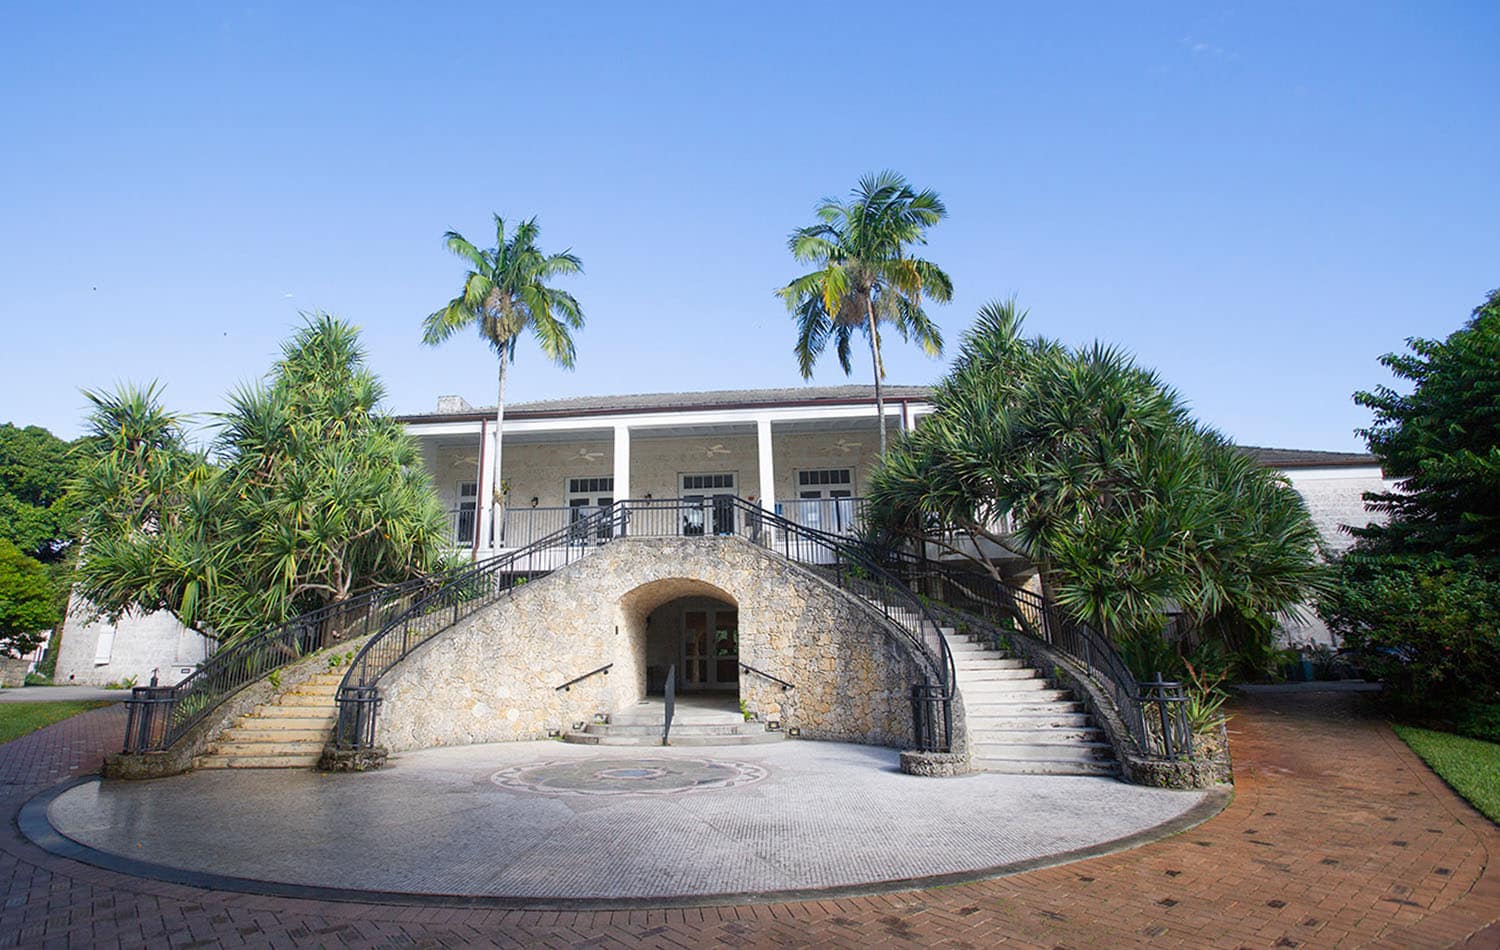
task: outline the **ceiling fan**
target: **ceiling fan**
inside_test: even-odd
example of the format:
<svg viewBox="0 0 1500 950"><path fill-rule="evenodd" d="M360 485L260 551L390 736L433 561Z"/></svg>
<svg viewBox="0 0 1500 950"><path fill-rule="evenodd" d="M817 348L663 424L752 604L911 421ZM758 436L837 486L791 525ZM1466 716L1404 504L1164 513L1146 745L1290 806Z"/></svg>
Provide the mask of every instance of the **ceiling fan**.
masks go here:
<svg viewBox="0 0 1500 950"><path fill-rule="evenodd" d="M731 450L720 443L705 447L705 453L707 457L711 458L715 456L733 454Z"/></svg>
<svg viewBox="0 0 1500 950"><path fill-rule="evenodd" d="M452 463L452 467L472 467L477 466L479 460L477 455L465 456L456 457Z"/></svg>
<svg viewBox="0 0 1500 950"><path fill-rule="evenodd" d="M838 439L830 448L830 452L836 450L841 453L847 454L852 450L862 447L862 442L843 439Z"/></svg>
<svg viewBox="0 0 1500 950"><path fill-rule="evenodd" d="M604 451L590 451L585 447L579 447L578 453L574 458L575 461L595 461L604 457Z"/></svg>

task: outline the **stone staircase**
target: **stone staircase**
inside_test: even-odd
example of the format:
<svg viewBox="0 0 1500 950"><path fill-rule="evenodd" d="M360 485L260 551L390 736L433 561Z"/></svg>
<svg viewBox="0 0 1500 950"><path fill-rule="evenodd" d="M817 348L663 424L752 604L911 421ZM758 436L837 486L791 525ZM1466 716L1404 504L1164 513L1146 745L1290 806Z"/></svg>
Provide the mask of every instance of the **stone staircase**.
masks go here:
<svg viewBox="0 0 1500 950"><path fill-rule="evenodd" d="M944 627L940 630L954 657L957 683L969 736L974 770L1018 774L1077 775L1114 775L1118 772L1110 744L1067 690L1058 689L1034 669L990 646L987 641L959 636L954 628Z"/></svg>
<svg viewBox="0 0 1500 950"><path fill-rule="evenodd" d="M334 698L344 670L314 674L308 681L289 689L269 703L260 705L227 728L194 761L195 769L250 768L311 768L315 766L334 728L337 712Z"/></svg>
<svg viewBox="0 0 1500 950"><path fill-rule="evenodd" d="M669 744L674 747L747 745L783 741L784 733L767 731L764 723L745 720L733 700L719 700L680 695L677 699ZM609 717L608 723L591 723L581 731L569 732L563 736L564 742L611 746L660 746L665 710L664 701L657 697L651 697Z"/></svg>

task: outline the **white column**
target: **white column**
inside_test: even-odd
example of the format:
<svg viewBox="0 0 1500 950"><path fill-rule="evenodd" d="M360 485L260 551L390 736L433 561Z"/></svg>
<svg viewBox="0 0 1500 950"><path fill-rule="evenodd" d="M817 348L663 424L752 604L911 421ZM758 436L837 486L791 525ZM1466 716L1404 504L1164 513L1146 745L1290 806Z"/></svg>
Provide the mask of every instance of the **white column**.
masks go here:
<svg viewBox="0 0 1500 950"><path fill-rule="evenodd" d="M613 469L614 499L619 501L631 498L630 473L630 439L629 426L617 423L614 427L613 445L614 451Z"/></svg>
<svg viewBox="0 0 1500 950"><path fill-rule="evenodd" d="M772 514L775 512L775 480L771 425L770 418L756 419L759 469L760 503L763 509Z"/></svg>
<svg viewBox="0 0 1500 950"><path fill-rule="evenodd" d="M478 517L476 551L486 551L490 545L491 529L495 507L490 496L491 474L495 461L495 428L489 425L489 420L481 420L480 451L480 461L476 499L476 506Z"/></svg>

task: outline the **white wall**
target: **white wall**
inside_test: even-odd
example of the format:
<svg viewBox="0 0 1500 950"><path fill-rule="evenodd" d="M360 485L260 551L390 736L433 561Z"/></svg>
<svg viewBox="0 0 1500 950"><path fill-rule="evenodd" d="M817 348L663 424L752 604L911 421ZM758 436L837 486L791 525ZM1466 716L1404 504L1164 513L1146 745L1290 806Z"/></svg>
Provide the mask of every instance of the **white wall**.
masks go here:
<svg viewBox="0 0 1500 950"><path fill-rule="evenodd" d="M1367 512L1364 508L1363 493L1395 490L1395 481L1383 477L1378 466L1295 469L1282 471L1303 499L1328 551L1337 553L1347 549L1355 540L1340 526L1349 525L1361 527L1371 522L1384 523L1384 514ZM1287 644L1306 643L1334 646L1332 633L1308 605L1302 619L1282 622L1279 632L1282 642Z"/></svg>
<svg viewBox="0 0 1500 950"><path fill-rule="evenodd" d="M54 682L61 684L101 685L135 679L135 685L149 685L154 669L162 686L174 684L189 674L208 655L210 641L199 633L184 626L168 613L125 615L116 625L103 618L88 623L91 605L75 596L70 603L60 644Z"/></svg>

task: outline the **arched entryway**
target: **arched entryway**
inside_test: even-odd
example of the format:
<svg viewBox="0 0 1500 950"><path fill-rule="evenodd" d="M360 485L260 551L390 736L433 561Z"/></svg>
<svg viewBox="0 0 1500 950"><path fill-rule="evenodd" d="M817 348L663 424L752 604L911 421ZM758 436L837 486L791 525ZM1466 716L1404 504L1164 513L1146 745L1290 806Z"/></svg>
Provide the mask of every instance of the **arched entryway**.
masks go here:
<svg viewBox="0 0 1500 950"><path fill-rule="evenodd" d="M737 700L740 680L739 657L740 617L738 604L730 594L707 582L689 578L671 578L653 581L631 591L621 598L622 617L643 675L642 692L646 695L659 695L663 692L669 672L675 670L675 683L678 694Z"/></svg>

